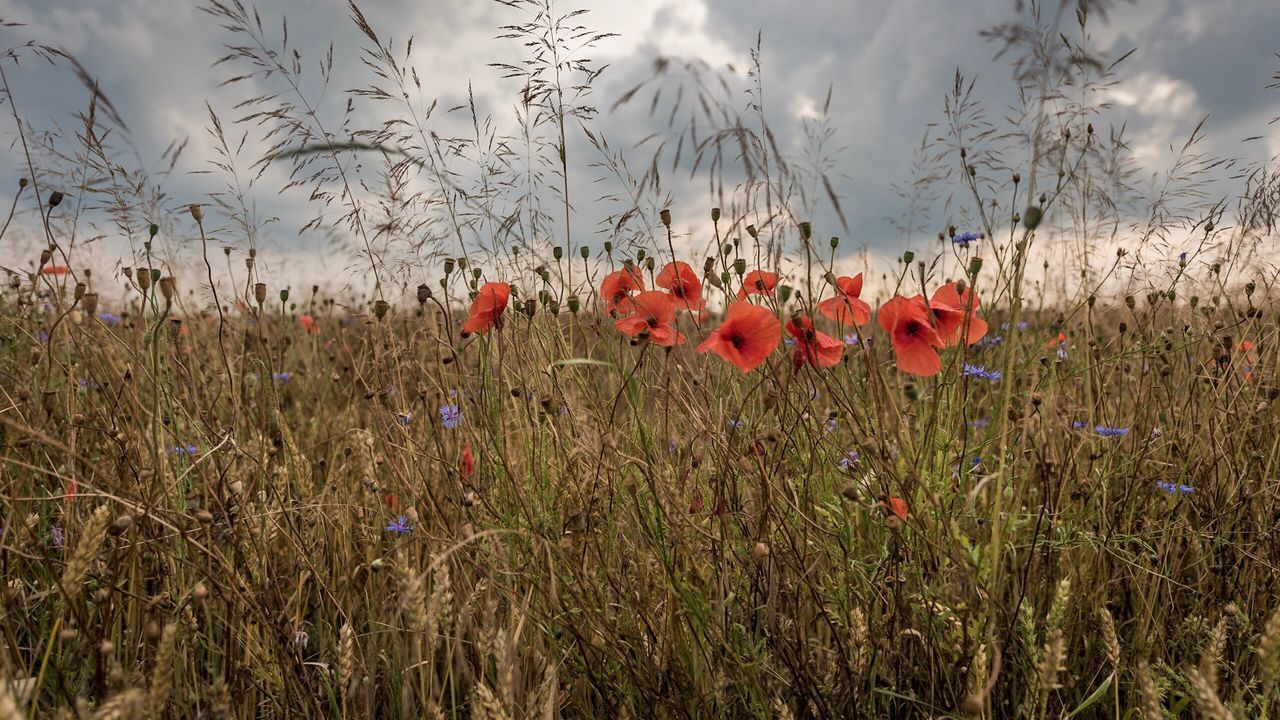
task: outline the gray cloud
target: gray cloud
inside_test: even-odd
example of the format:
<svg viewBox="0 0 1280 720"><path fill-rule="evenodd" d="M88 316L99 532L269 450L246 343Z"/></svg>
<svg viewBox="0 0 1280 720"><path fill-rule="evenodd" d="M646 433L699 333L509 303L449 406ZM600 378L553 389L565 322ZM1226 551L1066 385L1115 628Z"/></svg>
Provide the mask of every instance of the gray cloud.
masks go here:
<svg viewBox="0 0 1280 720"><path fill-rule="evenodd" d="M592 100L603 109L645 73L658 55L704 56L716 69L733 62L740 85L749 50L761 30L768 117L788 151L799 151L802 119L831 90L836 145L843 146L835 179L850 221L852 240L891 253L905 241L885 218L901 213L902 204L889 185L908 180L912 152L928 125L942 120L942 100L957 68L975 78L994 115L1013 99L1009 68L992 60L995 48L978 37L978 32L1011 15L1010 0L976 0L953 6L922 0L815 0L801 4L754 0L648 0L628 4L584 1L590 24L622 35L599 44L590 55L610 66ZM1127 122L1136 153L1152 172L1204 113L1210 113L1208 152L1259 159L1280 151L1270 119L1276 102L1263 88L1276 68L1274 34L1280 26L1280 6L1268 0L1221 0L1210 7L1196 0L1149 0L1117 9L1109 23L1095 27L1090 42L1113 57L1135 46L1116 91L1114 120ZM223 186L224 177L199 173L215 155L204 103L230 121L236 103L251 93L275 90L271 82L218 88L233 69L211 67L229 38L210 17L191 4L124 0L108 4L82 0L0 0L0 18L27 24L3 31L10 46L32 39L68 49L92 72L128 122L143 165L155 168L160 150L176 139L190 139L184 163L166 185L169 207L177 208ZM519 86L485 65L495 58L512 59L521 50L514 41L494 39L498 26L513 21L512 11L500 4L460 0L427 4L396 0L366 6L373 27L401 43L413 34L424 94L445 108L464 101L470 80L482 114L493 114L508 133ZM278 38L283 15L289 18L290 41L302 55L308 92L320 99L326 119L339 123L347 89L367 84L370 74L359 60L363 39L349 20L345 2L262 2L263 25ZM56 120L69 134L89 95L68 70L29 61L10 73L20 110L38 128ZM295 230L316 212L301 194L277 195L284 175L273 171L251 193L263 217L278 216L281 222L267 228L264 245L287 250L317 241L297 239ZM641 106L629 105L598 120L614 147L625 150L660 125ZM575 234L590 237L601 213L586 200L601 194L598 170L577 170L571 192L578 200ZM705 216L703 184L672 184L686 231ZM323 98L317 65L332 41L336 68ZM11 187L24 172L11 142L0 180ZM582 137L575 137L570 149L583 164L594 159ZM441 133L459 132L466 124L437 112ZM832 214L818 216L821 232L841 233ZM371 123L375 110L361 104L355 119ZM1241 144L1244 136L1266 134L1269 141ZM641 149L629 151L638 166L648 157ZM939 207L931 218L936 226L948 220ZM3 130L13 140L11 122Z"/></svg>

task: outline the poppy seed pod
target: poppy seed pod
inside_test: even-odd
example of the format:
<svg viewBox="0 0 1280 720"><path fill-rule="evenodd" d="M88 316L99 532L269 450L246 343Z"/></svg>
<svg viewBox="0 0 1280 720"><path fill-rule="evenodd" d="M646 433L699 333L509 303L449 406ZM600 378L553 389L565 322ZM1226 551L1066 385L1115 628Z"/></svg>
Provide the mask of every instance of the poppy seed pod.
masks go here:
<svg viewBox="0 0 1280 720"><path fill-rule="evenodd" d="M644 260L647 254L644 248L638 250L636 259L641 262Z"/></svg>
<svg viewBox="0 0 1280 720"><path fill-rule="evenodd" d="M468 267L468 261L466 257L458 257L456 260L459 269L464 270Z"/></svg>
<svg viewBox="0 0 1280 720"><path fill-rule="evenodd" d="M189 212L195 222L201 223L203 218L203 212L201 206L195 203L189 204Z"/></svg>
<svg viewBox="0 0 1280 720"><path fill-rule="evenodd" d="M734 261L733 265L735 273L742 277L746 271L746 260L742 258L739 258Z"/></svg>
<svg viewBox="0 0 1280 720"><path fill-rule="evenodd" d="M707 257L704 261L704 274L710 274L714 268L715 264L715 257Z"/></svg>
<svg viewBox="0 0 1280 720"><path fill-rule="evenodd" d="M80 300L85 312L89 315L96 315L98 304L98 293L86 292Z"/></svg>
<svg viewBox="0 0 1280 720"><path fill-rule="evenodd" d="M158 234L159 230L159 226L155 223L151 223L149 227L149 237L153 238Z"/></svg>
<svg viewBox="0 0 1280 720"><path fill-rule="evenodd" d="M983 259L980 257L974 257L970 259L969 274L976 277L981 271L983 264Z"/></svg>
<svg viewBox="0 0 1280 720"><path fill-rule="evenodd" d="M133 276L133 271L132 267L122 267L122 273L127 280L132 280Z"/></svg>
<svg viewBox="0 0 1280 720"><path fill-rule="evenodd" d="M840 240L837 236L832 236L830 239L830 248L834 249L838 248Z"/></svg>
<svg viewBox="0 0 1280 720"><path fill-rule="evenodd" d="M141 269L136 275L136 281L139 288L144 292L148 290L151 286L151 274Z"/></svg>
<svg viewBox="0 0 1280 720"><path fill-rule="evenodd" d="M48 249L41 250L39 266L42 267L47 264L48 264L52 257L52 251Z"/></svg>
<svg viewBox="0 0 1280 720"><path fill-rule="evenodd" d="M384 319L389 309L389 303L386 301L381 299L374 302L374 313L376 318L380 320Z"/></svg>
<svg viewBox="0 0 1280 720"><path fill-rule="evenodd" d="M431 291L428 285L424 284L420 284L417 288L417 300L420 305L425 304L426 301L432 297Z"/></svg>
<svg viewBox="0 0 1280 720"><path fill-rule="evenodd" d="M607 254L611 254L613 250L613 243L610 241L605 241L603 244L603 248Z"/></svg>
<svg viewBox="0 0 1280 720"><path fill-rule="evenodd" d="M669 209L664 209L660 211L660 219L664 226L670 227L671 223L671 215Z"/></svg>
<svg viewBox="0 0 1280 720"><path fill-rule="evenodd" d="M721 216L721 209L718 207L713 207L711 211L711 218L713 222L718 222Z"/></svg>
<svg viewBox="0 0 1280 720"><path fill-rule="evenodd" d="M258 282L254 286L254 297L258 305L264 304L267 296L267 287L265 283Z"/></svg>
<svg viewBox="0 0 1280 720"><path fill-rule="evenodd" d="M448 258L444 260L444 265L443 269L446 276L451 274L455 267L455 260L452 258Z"/></svg>
<svg viewBox="0 0 1280 720"><path fill-rule="evenodd" d="M758 239L758 232L757 228L753 225L748 225L746 229L747 233L754 239Z"/></svg>
<svg viewBox="0 0 1280 720"><path fill-rule="evenodd" d="M902 256L902 260L904 264L909 264L915 260L915 256L913 251L908 250L904 252Z"/></svg>
<svg viewBox="0 0 1280 720"><path fill-rule="evenodd" d="M20 188L24 188L29 184L29 180L26 178L21 178L19 182L19 186Z"/></svg>
<svg viewBox="0 0 1280 720"><path fill-rule="evenodd" d="M287 302L289 298L290 294L290 288L286 288L281 290L279 294L280 300L283 303Z"/></svg>
<svg viewBox="0 0 1280 720"><path fill-rule="evenodd" d="M811 237L812 228L811 227L811 223L807 221L799 222L799 229L802 239L808 241Z"/></svg>
<svg viewBox="0 0 1280 720"><path fill-rule="evenodd" d="M590 255L590 251L588 247L584 245L580 249L580 255L583 260L588 260Z"/></svg>
<svg viewBox="0 0 1280 720"><path fill-rule="evenodd" d="M172 301L176 288L174 278L169 276L160 279L158 284L161 294L166 301Z"/></svg>
<svg viewBox="0 0 1280 720"><path fill-rule="evenodd" d="M59 191L53 191L48 198L48 203L50 207L56 207L61 204L64 197L63 193Z"/></svg>
<svg viewBox="0 0 1280 720"><path fill-rule="evenodd" d="M574 314L578 314L580 307L580 300L579 296L575 294L576 295L570 295L567 300L567 305L570 312Z"/></svg>
<svg viewBox="0 0 1280 720"><path fill-rule="evenodd" d="M564 252L562 246L554 246L553 249L553 257L556 261L560 261L563 257Z"/></svg>
<svg viewBox="0 0 1280 720"><path fill-rule="evenodd" d="M81 282L77 282L75 291L73 294L76 300L76 302L80 302L80 299L84 297L84 291L88 289L88 286Z"/></svg>

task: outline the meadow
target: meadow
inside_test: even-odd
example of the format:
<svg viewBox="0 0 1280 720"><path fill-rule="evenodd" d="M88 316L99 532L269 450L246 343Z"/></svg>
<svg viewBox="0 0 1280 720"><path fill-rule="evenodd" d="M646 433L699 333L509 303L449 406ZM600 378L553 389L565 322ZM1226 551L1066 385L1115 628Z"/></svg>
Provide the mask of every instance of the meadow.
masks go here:
<svg viewBox="0 0 1280 720"><path fill-rule="evenodd" d="M588 97L595 70L579 53L606 38L547 2L510 2L526 19L503 29L530 53L498 68L526 89L514 132L462 106L475 137L441 138L411 106L363 130L329 121L305 99L301 68L252 10L235 1L207 5L229 36L228 74L279 83L281 93L246 98L239 121L266 134L267 150L244 164L231 123L209 109L227 191L177 200L124 164L107 136L118 110L95 90L76 133L36 133L19 119L7 77L2 83L29 166L2 233L31 232L31 252L9 263L0 314L0 718L709 718L1269 718L1280 698L1278 324L1273 246L1280 173L1274 162L1235 166L1200 153L1198 123L1151 194L1139 192L1127 140L1079 90L1117 83L1117 69L1080 46L1091 2L1025 12L989 37L1013 53L1023 111L990 118L959 74L935 139L924 145L903 188L905 248L877 265L836 237L845 222L824 155L787 159L766 122L756 66L742 109L696 66L664 65L617 104L680 84L685 108L699 119L640 149L654 156L638 177L597 128ZM365 286L328 279L300 290L262 271L248 179L266 166L288 167L288 181L325 209L315 224L343 235ZM353 97L393 106L418 77L353 4L373 79ZM690 209L671 194L659 168L677 163L694 153L717 205ZM129 252L104 263L84 228L94 211L110 217ZM608 174L620 189L607 198L570 198L572 173ZM569 217L599 204L609 239L575 237ZM29 43L15 52L75 63L53 48ZM1211 172L1227 173L1230 203L1207 187ZM810 150L829 136L822 121L808 126ZM950 207L941 229L918 208ZM356 164L388 183L361 183Z"/></svg>

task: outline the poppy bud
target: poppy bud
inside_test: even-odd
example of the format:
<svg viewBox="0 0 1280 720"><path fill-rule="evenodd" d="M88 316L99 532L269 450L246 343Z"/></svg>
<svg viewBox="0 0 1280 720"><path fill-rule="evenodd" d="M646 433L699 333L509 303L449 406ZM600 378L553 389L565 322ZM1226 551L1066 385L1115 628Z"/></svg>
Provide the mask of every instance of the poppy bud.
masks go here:
<svg viewBox="0 0 1280 720"><path fill-rule="evenodd" d="M529 298L524 302L523 309L527 317L531 317L536 313L538 300L534 298Z"/></svg>
<svg viewBox="0 0 1280 720"><path fill-rule="evenodd" d="M547 309L550 314L554 315L558 315L560 307L559 301L553 298L547 305Z"/></svg>
<svg viewBox="0 0 1280 720"><path fill-rule="evenodd" d="M735 260L733 265L735 273L741 277L746 273L746 263L745 259L740 258Z"/></svg>
<svg viewBox="0 0 1280 720"><path fill-rule="evenodd" d="M1016 172L1014 172L1012 176L1012 181L1016 184L1020 183L1021 178L1020 173Z"/></svg>
<svg viewBox="0 0 1280 720"><path fill-rule="evenodd" d="M261 305L265 303L267 288L266 284L260 282L254 284L254 296L257 304Z"/></svg>
<svg viewBox="0 0 1280 720"><path fill-rule="evenodd" d="M584 245L580 249L580 255L584 261L589 259L590 251L588 247Z"/></svg>
<svg viewBox="0 0 1280 720"><path fill-rule="evenodd" d="M126 278L126 279L131 281L133 277L133 268L129 267L122 268L122 273Z"/></svg>
<svg viewBox="0 0 1280 720"><path fill-rule="evenodd" d="M956 226L950 225L947 232L948 237L954 238L956 236L957 230Z"/></svg>
<svg viewBox="0 0 1280 720"><path fill-rule="evenodd" d="M732 254L735 245L730 243L726 243L723 247L723 252L726 256Z"/></svg>
<svg viewBox="0 0 1280 720"><path fill-rule="evenodd" d="M802 239L808 241L811 236L811 223L807 221L799 222L799 228Z"/></svg>
<svg viewBox="0 0 1280 720"><path fill-rule="evenodd" d="M711 218L714 222L718 222L721 216L721 209L718 207L713 207L711 211Z"/></svg>
<svg viewBox="0 0 1280 720"><path fill-rule="evenodd" d="M19 184L20 188L25 188L29 183L28 179L24 177L20 179Z"/></svg>
<svg viewBox="0 0 1280 720"><path fill-rule="evenodd" d="M715 261L715 257L710 257L705 258L704 265L704 274L709 274L714 269Z"/></svg>
<svg viewBox="0 0 1280 720"><path fill-rule="evenodd" d="M1206 232L1212 232L1214 229L1214 224L1212 221L1208 221L1205 225Z"/></svg>
<svg viewBox="0 0 1280 720"><path fill-rule="evenodd" d="M425 304L426 301L432 297L432 294L428 285L424 284L420 284L417 288L417 300L420 305Z"/></svg>
<svg viewBox="0 0 1280 720"><path fill-rule="evenodd" d="M963 278L955 281L954 285L956 291L959 295L963 296L966 290L966 284Z"/></svg>
<svg viewBox="0 0 1280 720"><path fill-rule="evenodd" d="M48 203L50 207L56 207L61 204L64 196L62 192L58 191L53 191L48 198Z"/></svg>
<svg viewBox="0 0 1280 720"><path fill-rule="evenodd" d="M563 246L555 246L553 249L553 258L558 261L562 259L563 255Z"/></svg>
<svg viewBox="0 0 1280 720"><path fill-rule="evenodd" d="M41 250L39 266L42 267L50 261L52 257L52 251L48 249Z"/></svg>
<svg viewBox="0 0 1280 720"><path fill-rule="evenodd" d="M652 272L654 268L655 264L654 258L651 256L645 259L645 265L646 269Z"/></svg>
<svg viewBox="0 0 1280 720"><path fill-rule="evenodd" d="M727 281L728 273L721 273L720 277L709 273L706 276L707 281L712 285L718 289L723 290L724 286Z"/></svg>
<svg viewBox="0 0 1280 720"><path fill-rule="evenodd" d="M1245 292L1247 297L1252 297L1252 296L1256 290L1256 283L1250 280L1245 286Z"/></svg>
<svg viewBox="0 0 1280 720"><path fill-rule="evenodd" d="M578 314L580 307L580 300L577 294L568 296L567 302L568 308L572 314Z"/></svg>
<svg viewBox="0 0 1280 720"><path fill-rule="evenodd" d="M1033 230L1037 227L1041 217L1041 211L1039 207L1035 206L1029 206L1026 210L1022 220L1024 227L1028 230Z"/></svg>
<svg viewBox="0 0 1280 720"><path fill-rule="evenodd" d="M660 211L660 219L664 226L670 227L671 223L671 215L669 209L664 209Z"/></svg>
<svg viewBox="0 0 1280 720"><path fill-rule="evenodd" d="M613 249L613 245L611 241L606 241L603 243L603 247L606 253L607 254L611 254Z"/></svg>
<svg viewBox="0 0 1280 720"><path fill-rule="evenodd" d="M784 304L788 301L792 294L793 290L789 285L780 285L777 289L777 296L780 304Z"/></svg>
<svg viewBox="0 0 1280 720"><path fill-rule="evenodd" d="M915 256L913 251L908 250L904 252L902 256L902 260L904 264L909 264L914 261Z"/></svg>
<svg viewBox="0 0 1280 720"><path fill-rule="evenodd" d="M830 239L830 247L835 250L839 244L839 238L833 235Z"/></svg>

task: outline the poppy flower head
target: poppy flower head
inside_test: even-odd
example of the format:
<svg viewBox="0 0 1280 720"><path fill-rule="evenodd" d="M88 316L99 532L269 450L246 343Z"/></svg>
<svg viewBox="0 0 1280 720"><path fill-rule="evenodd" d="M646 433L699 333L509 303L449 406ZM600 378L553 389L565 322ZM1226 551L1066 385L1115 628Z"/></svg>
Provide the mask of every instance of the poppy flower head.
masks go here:
<svg viewBox="0 0 1280 720"><path fill-rule="evenodd" d="M738 293L737 298L740 301L753 294L772 295L776 287L778 274L761 270L754 270L747 273L743 279L743 284Z"/></svg>
<svg viewBox="0 0 1280 720"><path fill-rule="evenodd" d="M647 333L653 344L669 347L685 342L685 337L677 331L674 324L676 309L675 299L663 291L644 291L630 300L633 310L631 316L616 321L616 329L632 337Z"/></svg>
<svg viewBox="0 0 1280 720"><path fill-rule="evenodd" d="M921 297L907 298L895 295L881 307L878 318L883 329L889 333L896 355L898 368L904 372L925 377L935 375L941 370L942 364L936 349L942 346L942 342L930 321L930 310Z"/></svg>
<svg viewBox="0 0 1280 720"><path fill-rule="evenodd" d="M495 328L501 329L502 315L508 304L511 292L510 284L503 282L487 282L480 288L471 305L469 316L462 328L463 332L477 332L484 333Z"/></svg>
<svg viewBox="0 0 1280 720"><path fill-rule="evenodd" d="M68 267L63 265L46 265L40 269L41 274L52 275L66 275L69 271Z"/></svg>
<svg viewBox="0 0 1280 720"><path fill-rule="evenodd" d="M633 311L630 300L633 294L645 290L642 276L637 268L630 266L610 273L604 277L601 283L601 296L604 302L606 313L613 314L618 316L627 315Z"/></svg>
<svg viewBox="0 0 1280 720"><path fill-rule="evenodd" d="M319 332L318 323L312 315L308 314L304 314L299 317L299 322L301 327L304 332L314 334Z"/></svg>
<svg viewBox="0 0 1280 720"><path fill-rule="evenodd" d="M698 352L713 352L739 368L742 372L747 373L759 366L776 348L781 340L781 328L777 319L769 309L743 302L737 302L730 305L724 322L697 347Z"/></svg>
<svg viewBox="0 0 1280 720"><path fill-rule="evenodd" d="M801 366L808 365L819 367L831 367L839 363L845 350L843 342L816 330L811 319L802 315L789 319L786 328L788 334L796 340L792 356L793 368L798 371Z"/></svg>
<svg viewBox="0 0 1280 720"><path fill-rule="evenodd" d="M836 296L822 301L818 304L818 309L823 315L844 325L862 325L871 321L870 305L860 299L864 276L860 273L853 277L842 276L836 280L837 292Z"/></svg>
<svg viewBox="0 0 1280 720"><path fill-rule="evenodd" d="M962 294L957 288L957 283L952 282L938 288L931 299L929 305L937 325L937 332L945 348L959 343L961 333L967 322L968 328L966 344L974 344L983 338L989 329L987 323L975 314L980 301L967 287Z"/></svg>
<svg viewBox="0 0 1280 720"><path fill-rule="evenodd" d="M465 442L463 446L460 457L459 466L460 473L463 479L468 479L474 474L475 468L475 459L469 442Z"/></svg>
<svg viewBox="0 0 1280 720"><path fill-rule="evenodd" d="M657 277L655 281L658 286L669 291L679 309L684 309L694 312L701 310L705 303L702 297L702 289L700 280L690 265L681 261L674 261L666 265Z"/></svg>
<svg viewBox="0 0 1280 720"><path fill-rule="evenodd" d="M900 497L885 497L881 500L880 505L886 512L886 514L890 514L905 522L908 517L908 506L906 501Z"/></svg>

